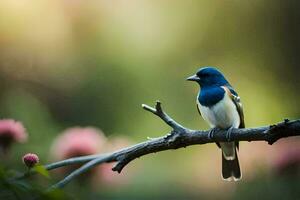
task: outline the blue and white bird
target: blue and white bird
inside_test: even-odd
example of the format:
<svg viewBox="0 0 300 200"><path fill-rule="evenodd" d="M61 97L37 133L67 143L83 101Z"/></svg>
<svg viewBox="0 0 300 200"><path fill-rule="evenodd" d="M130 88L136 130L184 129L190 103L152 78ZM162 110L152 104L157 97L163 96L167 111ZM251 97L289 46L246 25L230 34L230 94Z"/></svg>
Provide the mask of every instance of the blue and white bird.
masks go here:
<svg viewBox="0 0 300 200"><path fill-rule="evenodd" d="M211 67L205 67L198 70L196 74L186 79L188 80L197 82L200 86L200 90L197 99L197 108L200 114L203 118L210 126L212 128L208 137L213 137L214 132L219 129L227 130L227 136L229 140L233 128L245 128L243 111L239 96L238 95L222 73L215 68ZM239 146L238 142L221 142L216 144L222 149L222 177L226 180L237 180L241 179L241 173L237 153Z"/></svg>

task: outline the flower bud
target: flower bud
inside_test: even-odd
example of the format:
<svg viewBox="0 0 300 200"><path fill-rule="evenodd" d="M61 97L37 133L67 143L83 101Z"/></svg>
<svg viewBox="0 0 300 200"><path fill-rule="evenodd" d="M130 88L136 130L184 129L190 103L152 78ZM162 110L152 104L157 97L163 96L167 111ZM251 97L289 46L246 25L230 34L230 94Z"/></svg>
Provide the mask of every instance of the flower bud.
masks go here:
<svg viewBox="0 0 300 200"><path fill-rule="evenodd" d="M22 159L24 164L29 168L31 168L35 166L39 161L39 159L37 155L32 153L28 153L24 155Z"/></svg>

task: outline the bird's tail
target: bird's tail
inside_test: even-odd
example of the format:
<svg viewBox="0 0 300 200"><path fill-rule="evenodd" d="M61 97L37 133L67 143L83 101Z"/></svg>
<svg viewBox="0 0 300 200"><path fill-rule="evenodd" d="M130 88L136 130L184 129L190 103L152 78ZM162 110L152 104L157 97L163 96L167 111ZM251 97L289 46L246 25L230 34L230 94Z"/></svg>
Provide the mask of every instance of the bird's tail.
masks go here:
<svg viewBox="0 0 300 200"><path fill-rule="evenodd" d="M228 150L225 154L225 152L222 147L222 175L224 180L233 181L231 180L237 181L241 179L241 174L238 157L237 154L237 150L234 143L233 143L232 147L232 152L231 156L228 156ZM229 145L228 143L227 145Z"/></svg>

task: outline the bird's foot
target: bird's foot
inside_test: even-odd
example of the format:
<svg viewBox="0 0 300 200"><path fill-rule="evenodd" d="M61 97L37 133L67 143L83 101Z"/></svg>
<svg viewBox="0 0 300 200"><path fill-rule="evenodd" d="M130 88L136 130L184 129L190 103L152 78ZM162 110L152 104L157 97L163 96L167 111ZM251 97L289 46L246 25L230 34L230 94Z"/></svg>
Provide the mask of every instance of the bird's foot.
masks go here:
<svg viewBox="0 0 300 200"><path fill-rule="evenodd" d="M226 138L229 143L232 139L232 132L234 128L232 127L231 127L227 130L226 137Z"/></svg>
<svg viewBox="0 0 300 200"><path fill-rule="evenodd" d="M208 138L211 139L213 138L214 134L220 130L220 129L216 127L211 129L210 130L208 134Z"/></svg>

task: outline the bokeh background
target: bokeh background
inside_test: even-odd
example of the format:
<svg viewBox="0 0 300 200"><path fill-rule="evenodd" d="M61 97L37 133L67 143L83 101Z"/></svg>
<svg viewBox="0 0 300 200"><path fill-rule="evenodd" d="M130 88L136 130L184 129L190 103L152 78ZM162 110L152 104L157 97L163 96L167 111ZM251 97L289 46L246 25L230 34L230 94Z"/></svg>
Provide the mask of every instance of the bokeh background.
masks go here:
<svg viewBox="0 0 300 200"><path fill-rule="evenodd" d="M12 118L22 122L28 133L28 141L23 144L15 144L1 161L1 165L21 171L27 171L21 161L22 155L28 152L36 152L44 164L58 159L53 156L53 144L58 136L67 129L73 127L91 127L107 144L97 150L97 153L119 148L165 134L170 130L162 121L141 109L141 103L153 105L158 98L168 113L179 122L192 129L207 129L208 127L196 111L195 100L199 86L185 81L186 77L193 74L200 66L216 66L226 75L241 97L244 107L246 126L252 127L276 123L286 118L293 119L299 118L300 83L299 78L300 48L299 1L266 0L262 1L230 1L205 0L201 1L153 0L101 0L97 1L63 0L0 0L0 118ZM239 156L243 174L242 181L235 183L221 181L221 154L214 144L190 147L146 156L134 161L119 175L111 173L109 165L104 173L89 172L91 181L86 178L75 180L66 187L65 191L71 199L162 199L170 198L181 199L250 199L262 197L266 199L300 199L300 180L299 165L300 159L299 138L288 138L270 146L263 142L241 143ZM63 172L51 172L50 184L60 179Z"/></svg>

